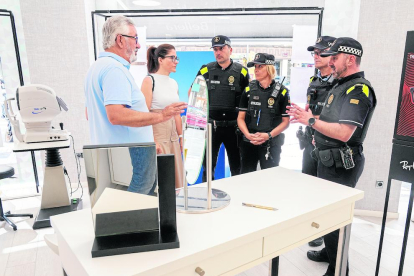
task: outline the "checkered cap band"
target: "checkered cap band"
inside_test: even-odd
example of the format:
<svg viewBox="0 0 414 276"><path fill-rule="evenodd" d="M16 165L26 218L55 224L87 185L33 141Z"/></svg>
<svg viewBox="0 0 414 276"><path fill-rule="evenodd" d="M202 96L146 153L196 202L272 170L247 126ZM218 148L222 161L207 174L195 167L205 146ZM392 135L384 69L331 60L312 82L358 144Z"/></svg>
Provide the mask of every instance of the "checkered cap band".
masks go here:
<svg viewBox="0 0 414 276"><path fill-rule="evenodd" d="M275 61L271 60L267 60L266 59L265 64L271 65L275 64Z"/></svg>
<svg viewBox="0 0 414 276"><path fill-rule="evenodd" d="M339 46L338 51L338 52L342 52L347 53L358 56L362 56L362 51L351 47L343 46Z"/></svg>

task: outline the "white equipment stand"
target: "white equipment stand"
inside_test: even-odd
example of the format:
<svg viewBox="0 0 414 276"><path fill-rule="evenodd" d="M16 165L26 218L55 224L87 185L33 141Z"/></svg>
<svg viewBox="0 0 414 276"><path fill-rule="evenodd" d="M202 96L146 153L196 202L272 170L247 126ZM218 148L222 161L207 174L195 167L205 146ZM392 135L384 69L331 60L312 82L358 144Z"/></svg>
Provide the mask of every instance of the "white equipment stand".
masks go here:
<svg viewBox="0 0 414 276"><path fill-rule="evenodd" d="M62 141L39 143L31 143L29 144L16 141L14 145L13 152L20 152L42 150L46 150L46 155L44 177L43 189L41 201L41 207L33 225L33 229L51 227L50 220L50 216L61 214L77 210L79 205L80 199L70 199L69 188L70 183L67 182L63 170L63 163L59 153L59 149L70 147L70 140Z"/></svg>
<svg viewBox="0 0 414 276"><path fill-rule="evenodd" d="M206 167L207 187L197 187L192 186L188 187L186 177L185 161L184 164L184 179L183 188L177 189L178 193L176 193L176 202L177 212L184 213L190 213L194 214L203 213L207 213L220 210L229 205L231 200L230 196L224 191L212 188L212 174L211 172L212 156L211 152L212 148L212 126L209 122L207 126L206 138L207 142L206 151Z"/></svg>

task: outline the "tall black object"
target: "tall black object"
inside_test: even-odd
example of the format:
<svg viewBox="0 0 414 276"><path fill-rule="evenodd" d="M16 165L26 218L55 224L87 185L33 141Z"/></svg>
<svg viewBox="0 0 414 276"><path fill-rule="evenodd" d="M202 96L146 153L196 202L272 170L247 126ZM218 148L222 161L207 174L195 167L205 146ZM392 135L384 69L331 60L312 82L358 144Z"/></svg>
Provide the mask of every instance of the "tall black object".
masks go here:
<svg viewBox="0 0 414 276"><path fill-rule="evenodd" d="M105 214L97 214L96 221L96 229L103 227L98 227L98 216L102 215L107 217L101 217L102 226L109 225L105 230L108 230L104 234L99 236L95 230L95 238L92 250L92 257L99 257L123 254L143 252L166 249L179 248L179 241L177 232L176 217L175 175L175 170L174 155L171 154L157 155L158 183L158 192L159 208L137 210ZM115 226L117 228L115 232L113 223L109 224L108 221L112 221L117 218L121 220L126 220L136 229L125 229L125 225ZM124 233L108 235L108 231L115 233ZM159 211L159 223L158 220L158 212ZM145 223L141 222L145 219Z"/></svg>
<svg viewBox="0 0 414 276"><path fill-rule="evenodd" d="M24 80L22 70L19 48L16 29L15 24L14 16L12 12L8 10L0 9L0 16L6 16L10 17L11 27L13 35L14 46L15 50L16 60L18 69L20 84L20 86L24 86ZM31 155L34 174L34 175L36 186L37 193L39 193L39 183L37 170L35 156L34 151L31 151Z"/></svg>
<svg viewBox="0 0 414 276"><path fill-rule="evenodd" d="M11 214L10 211L6 212L4 212L2 204L1 197L0 198L0 221L6 221L13 229L15 231L17 230L17 226L12 222L7 218L9 217L28 217L33 218L33 214ZM13 176L14 174L14 168L8 166L0 165L0 179L8 178Z"/></svg>
<svg viewBox="0 0 414 276"><path fill-rule="evenodd" d="M387 215L388 205L392 181L392 179L411 183L411 189L408 207L403 241L399 267L398 276L403 276L404 262L412 212L414 195L414 104L414 31L409 31L407 35L401 80L399 97L394 134L392 153L389 172L386 195L385 199L381 233L375 275L379 275L381 255Z"/></svg>

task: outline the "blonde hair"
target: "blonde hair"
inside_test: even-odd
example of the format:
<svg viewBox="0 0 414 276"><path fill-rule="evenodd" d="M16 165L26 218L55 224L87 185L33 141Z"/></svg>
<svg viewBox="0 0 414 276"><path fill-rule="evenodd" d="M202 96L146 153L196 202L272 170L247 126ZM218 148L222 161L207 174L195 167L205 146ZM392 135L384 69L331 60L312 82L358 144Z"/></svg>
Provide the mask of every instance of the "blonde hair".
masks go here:
<svg viewBox="0 0 414 276"><path fill-rule="evenodd" d="M274 65L266 65L266 67L267 71L271 78L271 79L275 79L276 75L276 70Z"/></svg>

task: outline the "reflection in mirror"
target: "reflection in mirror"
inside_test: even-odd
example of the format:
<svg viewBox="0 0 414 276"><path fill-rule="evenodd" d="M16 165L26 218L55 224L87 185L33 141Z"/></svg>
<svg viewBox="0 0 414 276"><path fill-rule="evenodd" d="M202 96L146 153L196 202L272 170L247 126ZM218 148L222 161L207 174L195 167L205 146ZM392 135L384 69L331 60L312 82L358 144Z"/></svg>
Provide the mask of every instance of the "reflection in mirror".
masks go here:
<svg viewBox="0 0 414 276"><path fill-rule="evenodd" d="M154 143L142 144L109 145L91 146L84 146L83 152L86 170L91 206L93 208L106 188L110 188L127 191L130 185L140 185L140 181L145 173L139 164L151 162L150 166L144 166L154 168L154 175L152 176L155 180L156 159L150 157L155 156L156 149Z"/></svg>
<svg viewBox="0 0 414 276"><path fill-rule="evenodd" d="M184 163L187 174L187 179L188 183L193 184L197 181L202 165L204 157L206 142L206 136L208 117L208 91L206 82L203 76L196 76L196 78L192 85L188 103L186 128L184 138L185 138L184 145L184 157L185 161Z"/></svg>

